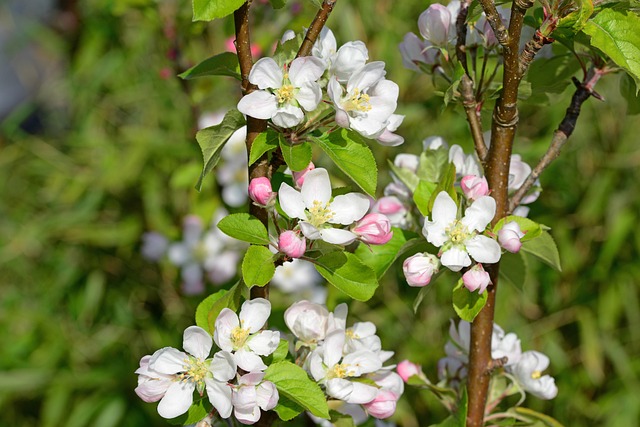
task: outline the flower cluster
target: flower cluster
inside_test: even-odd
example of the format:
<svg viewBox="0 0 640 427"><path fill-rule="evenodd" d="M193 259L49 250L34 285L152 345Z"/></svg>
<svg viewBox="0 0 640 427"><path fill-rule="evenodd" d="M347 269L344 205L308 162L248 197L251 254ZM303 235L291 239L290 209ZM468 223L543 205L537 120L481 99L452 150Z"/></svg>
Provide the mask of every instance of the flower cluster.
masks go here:
<svg viewBox="0 0 640 427"><path fill-rule="evenodd" d="M278 392L274 384L264 380L264 371L267 367L260 356L268 356L275 351L280 341L280 332L261 330L270 314L271 308L269 301L259 298L244 302L239 315L227 308L222 310L215 323L215 332L213 337L205 330L197 326L188 327L184 332L183 343L184 352L171 347L166 347L142 358L138 371L138 386L134 391L146 402L158 402L158 413L165 418L173 418L184 414L193 404L195 391L202 397L206 393L209 402L222 418L229 418L232 413L242 424L254 424L260 419L261 411L275 408L279 398ZM209 359L214 340L220 350ZM242 375L237 373L238 367L244 371Z"/></svg>
<svg viewBox="0 0 640 427"><path fill-rule="evenodd" d="M395 411L396 403L404 390L403 382L399 375L392 370L393 366L382 366L394 353L382 350L380 339L376 334L376 326L370 322L358 322L347 328L346 324L347 308L345 304L338 305L332 314L324 306L306 301L300 301L289 307L285 313L285 321L288 327L296 338L295 347L304 367L316 382L321 385L328 397L344 403L339 411L349 411L360 405L362 409L375 418L389 418Z"/></svg>

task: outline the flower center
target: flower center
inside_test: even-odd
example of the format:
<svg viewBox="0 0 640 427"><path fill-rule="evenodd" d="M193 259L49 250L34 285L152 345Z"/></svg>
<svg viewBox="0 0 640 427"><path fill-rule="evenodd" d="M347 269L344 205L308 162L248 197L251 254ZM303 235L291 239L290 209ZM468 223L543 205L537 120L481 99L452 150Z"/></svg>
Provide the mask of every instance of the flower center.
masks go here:
<svg viewBox="0 0 640 427"><path fill-rule="evenodd" d="M453 245L463 244L467 240L472 237L472 233L470 233L465 225L459 220L455 220L453 224L449 227L445 229L446 233Z"/></svg>
<svg viewBox="0 0 640 427"><path fill-rule="evenodd" d="M231 335L231 339L233 346L234 350L238 350L244 346L249 335L249 329L244 329L240 327L237 327L232 330Z"/></svg>
<svg viewBox="0 0 640 427"><path fill-rule="evenodd" d="M334 212L329 209L329 204L327 203L323 204L321 201L314 200L313 205L308 211L308 218L310 224L317 228L323 224L331 220L334 216Z"/></svg>
<svg viewBox="0 0 640 427"><path fill-rule="evenodd" d="M187 368L184 374L184 377L189 379L189 380L198 384L203 382L209 372L208 365L208 361L200 360L196 358L190 358L184 361Z"/></svg>
<svg viewBox="0 0 640 427"><path fill-rule="evenodd" d="M540 371L535 371L531 373L531 378L536 380L540 378L541 378L542 374Z"/></svg>
<svg viewBox="0 0 640 427"><path fill-rule="evenodd" d="M359 89L355 89L351 97L346 100L343 104L344 111L351 112L353 111L362 113L367 112L371 110L370 100L370 96L365 93L361 93Z"/></svg>
<svg viewBox="0 0 640 427"><path fill-rule="evenodd" d="M286 84L275 90L275 94L277 98L279 104L289 103L293 100L294 96L294 87L290 84Z"/></svg>
<svg viewBox="0 0 640 427"><path fill-rule="evenodd" d="M349 370L349 365L343 364L337 364L327 373L327 377L328 379L339 378L344 378L351 375L351 373Z"/></svg>

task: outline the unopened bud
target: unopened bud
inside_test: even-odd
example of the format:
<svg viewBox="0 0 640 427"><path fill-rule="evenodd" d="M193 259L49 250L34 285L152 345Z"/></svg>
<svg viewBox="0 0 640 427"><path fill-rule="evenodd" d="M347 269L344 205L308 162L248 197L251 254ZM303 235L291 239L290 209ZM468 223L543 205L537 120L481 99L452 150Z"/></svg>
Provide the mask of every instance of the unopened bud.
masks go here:
<svg viewBox="0 0 640 427"><path fill-rule="evenodd" d="M421 372L421 367L418 365L407 360L404 360L398 364L396 369L398 373L404 382L408 382L409 378L415 375L419 375Z"/></svg>
<svg viewBox="0 0 640 427"><path fill-rule="evenodd" d="M367 412L372 416L379 419L383 419L391 417L395 413L398 396L392 392L385 390L379 390L376 398L372 401L363 405Z"/></svg>
<svg viewBox="0 0 640 427"><path fill-rule="evenodd" d="M312 170L315 169L315 166L311 161L308 166L304 169L302 171L294 172L292 173L294 182L297 187L301 188L307 173Z"/></svg>
<svg viewBox="0 0 640 427"><path fill-rule="evenodd" d="M525 235L522 231L518 223L513 221L507 223L499 230L498 235L498 240L501 246L508 251L512 253L518 253L522 245L520 238L521 239Z"/></svg>
<svg viewBox="0 0 640 427"><path fill-rule="evenodd" d="M479 294L482 294L491 282L490 278L489 273L484 270L482 264L478 263L470 269L465 273L463 274L462 278L464 286L471 292L474 292L475 290L479 290Z"/></svg>
<svg viewBox="0 0 640 427"><path fill-rule="evenodd" d="M305 237L299 237L297 233L291 230L287 230L280 234L278 243L278 247L279 251L291 258L299 258L303 256L306 250L306 241Z"/></svg>
<svg viewBox="0 0 640 427"><path fill-rule="evenodd" d="M266 206L271 204L275 199L276 193L272 191L271 183L269 179L265 177L259 177L251 180L248 191L251 199L257 204L261 206Z"/></svg>
<svg viewBox="0 0 640 427"><path fill-rule="evenodd" d="M378 213L371 213L366 215L359 221L356 224L352 231L359 236L360 240L367 244L380 245L387 243L392 238L393 234L391 230L391 225L389 219L385 215Z"/></svg>
<svg viewBox="0 0 640 427"><path fill-rule="evenodd" d="M475 200L483 196L487 196L489 193L489 188L488 183L485 177L479 177L475 175L467 175L462 178L461 183L461 187L466 197L471 200Z"/></svg>
<svg viewBox="0 0 640 427"><path fill-rule="evenodd" d="M440 262L437 257L431 254L418 253L406 259L403 264L403 272L409 286L416 287L422 287L429 284L434 273L437 273Z"/></svg>

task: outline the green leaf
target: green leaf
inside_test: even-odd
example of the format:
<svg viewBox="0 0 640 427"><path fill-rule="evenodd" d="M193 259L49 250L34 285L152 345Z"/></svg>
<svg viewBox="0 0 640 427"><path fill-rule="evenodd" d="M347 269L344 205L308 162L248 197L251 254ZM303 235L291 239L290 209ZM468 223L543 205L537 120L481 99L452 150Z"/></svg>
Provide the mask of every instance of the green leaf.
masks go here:
<svg viewBox="0 0 640 427"><path fill-rule="evenodd" d="M280 396L289 399L318 417L329 419L329 410L324 393L320 388L316 382L311 380L305 370L298 366L288 361L281 361L270 365L265 372L264 379L274 383L279 392Z"/></svg>
<svg viewBox="0 0 640 427"><path fill-rule="evenodd" d="M304 35L301 33L297 33L293 39L288 40L284 43L279 43L274 52L273 59L281 66L292 61L295 58L304 39Z"/></svg>
<svg viewBox="0 0 640 427"><path fill-rule="evenodd" d="M275 266L273 261L274 255L267 247L251 245L246 253L242 263L242 274L245 284L250 288L253 286L264 286L269 282L275 273Z"/></svg>
<svg viewBox="0 0 640 427"><path fill-rule="evenodd" d="M613 60L616 64L628 72L631 77L635 80L636 86L636 95L640 90L640 17L633 13L624 13L610 9L606 9L587 22L583 30L587 34L591 36L591 44L600 50Z"/></svg>
<svg viewBox="0 0 640 427"><path fill-rule="evenodd" d="M219 160L221 151L224 146L236 130L245 125L245 118L238 110L233 109L226 113L221 124L200 130L196 135L196 139L198 142L202 151L204 163L203 170L195 188L200 191L203 180L208 173L214 168Z"/></svg>
<svg viewBox="0 0 640 427"><path fill-rule="evenodd" d="M287 1L288 0L270 0L271 6L275 9L280 9L284 7L286 5Z"/></svg>
<svg viewBox="0 0 640 427"><path fill-rule="evenodd" d="M523 243L521 250L536 257L556 270L561 272L561 266L559 254L556 244L551 235L546 231L542 231L539 237Z"/></svg>
<svg viewBox="0 0 640 427"><path fill-rule="evenodd" d="M236 312L240 305L241 288L237 282L230 290L222 290L210 295L201 302L197 308L195 317L196 325L206 330L213 335L215 328L215 322L221 310L225 308L228 308Z"/></svg>
<svg viewBox="0 0 640 427"><path fill-rule="evenodd" d="M332 410L330 412L330 417L331 424L335 427L356 427L353 418L349 415L343 414L339 412Z"/></svg>
<svg viewBox="0 0 640 427"><path fill-rule="evenodd" d="M488 297L488 293L486 290L481 295L477 292L471 292L465 287L461 278L453 291L453 305L454 309L461 319L462 319L471 323L485 305Z"/></svg>
<svg viewBox="0 0 640 427"><path fill-rule="evenodd" d="M436 150L425 150L420 156L419 166L417 172L418 177L423 180L429 181L436 184L441 178L449 161L448 149L440 148Z"/></svg>
<svg viewBox="0 0 640 427"><path fill-rule="evenodd" d="M558 28L565 27L571 28L575 32L579 32L585 25L588 20L594 12L593 0L573 0L573 6L577 6L577 9L560 19L558 23Z"/></svg>
<svg viewBox="0 0 640 427"><path fill-rule="evenodd" d="M169 419L167 420L169 424L176 425L185 425L194 424L206 417L211 409L212 408L207 399L201 398L195 401L188 410L187 412L175 418Z"/></svg>
<svg viewBox="0 0 640 427"><path fill-rule="evenodd" d="M241 80L238 58L236 54L229 52L225 52L209 58L180 74L179 77L186 80L207 76L229 76Z"/></svg>
<svg viewBox="0 0 640 427"><path fill-rule="evenodd" d="M501 281L504 280L509 284L521 290L523 289L526 278L527 268L526 262L522 253L514 253L505 252L500 259L500 267L499 276Z"/></svg>
<svg viewBox="0 0 640 427"><path fill-rule="evenodd" d="M522 217L513 215L511 215L501 219L495 226L493 230L493 233L497 234L503 227L506 223L512 222L516 222L519 226L521 230L525 235L521 238L521 242L525 242L533 239L541 235L542 232L545 227L527 218Z"/></svg>
<svg viewBox="0 0 640 427"><path fill-rule="evenodd" d="M623 97L627 103L627 114L631 115L635 115L640 114L640 97L634 93L633 87L635 84L633 80L629 75L625 73L620 78L620 92Z"/></svg>
<svg viewBox="0 0 640 427"><path fill-rule="evenodd" d="M303 170L308 166L312 159L312 146L307 142L293 145L281 137L279 140L281 150L286 163L292 171L297 172Z"/></svg>
<svg viewBox="0 0 640 427"><path fill-rule="evenodd" d="M455 190L456 174L455 166L453 163L449 163L446 170L441 179L438 183L437 187L433 191L430 198L428 208L428 214L433 210L433 205L438 194L443 191L446 191L451 197L456 204L458 203L458 196Z"/></svg>
<svg viewBox="0 0 640 427"><path fill-rule="evenodd" d="M461 79L465 72L463 67L461 63L457 61L455 66L454 73L451 80L452 82L450 86L447 89L444 96L444 105L447 106L450 101L454 99L456 92L461 81Z"/></svg>
<svg viewBox="0 0 640 427"><path fill-rule="evenodd" d="M431 213L430 202L434 193L438 187L438 183L426 181L421 179L418 184L413 195L413 199L421 214L426 217Z"/></svg>
<svg viewBox="0 0 640 427"><path fill-rule="evenodd" d="M368 194L373 197L375 196L378 172L374 156L358 134L352 131L345 129L340 129L328 135L313 139L320 147L344 173L348 175L354 182Z"/></svg>
<svg viewBox="0 0 640 427"><path fill-rule="evenodd" d="M218 228L223 232L229 236L252 244L267 245L270 243L267 229L259 219L247 213L237 213L235 214L231 214L221 219L218 224Z"/></svg>
<svg viewBox="0 0 640 427"><path fill-rule="evenodd" d="M265 364L268 365L285 360L289 352L289 343L287 340L281 339L275 351L270 355L265 358Z"/></svg>
<svg viewBox="0 0 640 427"><path fill-rule="evenodd" d="M265 132L262 132L256 137L251 145L249 160L249 166L255 163L264 153L277 149L278 145L279 134L271 129L269 129Z"/></svg>
<svg viewBox="0 0 640 427"><path fill-rule="evenodd" d="M239 8L246 0L192 0L193 6L193 21L210 21L215 19L224 17L232 13Z"/></svg>
<svg viewBox="0 0 640 427"><path fill-rule="evenodd" d="M371 268L366 265L355 255L350 253L340 251L327 254L317 259L315 267L320 274L330 283L343 292L355 299L361 301L367 301L373 296L378 285L376 274Z"/></svg>
<svg viewBox="0 0 640 427"><path fill-rule="evenodd" d="M407 169L398 167L390 160L388 160L389 167L393 173L402 183L408 187L411 192L415 191L418 185L420 180L417 175Z"/></svg>
<svg viewBox="0 0 640 427"><path fill-rule="evenodd" d="M523 415L531 419L543 422L545 426L550 427L564 427L560 422L549 416L538 412L531 409L521 407L517 407L509 410L508 412L514 412L519 415Z"/></svg>
<svg viewBox="0 0 640 427"><path fill-rule="evenodd" d="M423 239L416 239L417 235L412 232L393 227L392 230L393 236L385 245L374 245L368 246L364 244L360 244L356 249L354 253L361 261L372 269L375 273L377 278L380 279L395 261L405 252L412 248L414 244L425 242Z"/></svg>
<svg viewBox="0 0 640 427"><path fill-rule="evenodd" d="M285 421L289 421L294 418L305 410L303 407L292 400L281 394L279 397L278 403L274 409L274 410L278 415L281 420Z"/></svg>

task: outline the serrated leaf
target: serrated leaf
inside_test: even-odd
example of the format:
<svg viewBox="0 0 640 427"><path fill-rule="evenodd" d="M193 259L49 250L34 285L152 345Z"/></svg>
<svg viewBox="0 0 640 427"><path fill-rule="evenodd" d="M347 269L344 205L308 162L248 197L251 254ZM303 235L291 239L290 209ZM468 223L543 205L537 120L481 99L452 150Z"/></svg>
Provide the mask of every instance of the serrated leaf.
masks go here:
<svg viewBox="0 0 640 427"><path fill-rule="evenodd" d="M395 176L412 192L414 192L420 180L417 175L407 169L402 168L398 167L390 160L388 160L389 167Z"/></svg>
<svg viewBox="0 0 640 427"><path fill-rule="evenodd" d="M421 214L426 217L431 213L430 202L434 193L438 187L438 183L426 181L421 179L418 184L413 195L413 199Z"/></svg>
<svg viewBox="0 0 640 427"><path fill-rule="evenodd" d="M224 233L233 238L254 244L263 245L267 245L270 243L267 229L259 219L247 213L238 213L228 215L220 220L217 227Z"/></svg>
<svg viewBox="0 0 640 427"><path fill-rule="evenodd" d="M449 157L448 150L442 148L435 150L427 150L421 153L417 174L420 179L436 183L440 180L447 164L449 161Z"/></svg>
<svg viewBox="0 0 640 427"><path fill-rule="evenodd" d="M324 255L317 259L315 266L317 270L327 281L340 290L355 299L361 301L368 301L374 294L378 284L375 272L361 261L356 255L349 253L340 251Z"/></svg>
<svg viewBox="0 0 640 427"><path fill-rule="evenodd" d="M196 319L196 325L206 330L207 330L212 336L215 330L215 322L221 310L225 308L228 308L235 312L239 307L241 293L239 283L236 283L230 290L222 290L210 295L199 304L196 310L195 321Z"/></svg>
<svg viewBox="0 0 640 427"><path fill-rule="evenodd" d="M242 263L242 272L243 280L248 287L257 286L263 286L267 284L275 274L274 255L267 247L251 245L246 253Z"/></svg>
<svg viewBox="0 0 640 427"><path fill-rule="evenodd" d="M314 415L321 418L329 419L329 410L324 393L320 388L316 382L311 380L305 370L298 366L288 361L281 361L270 365L265 372L264 379L270 381L275 384L280 395L292 401L310 412Z"/></svg>
<svg viewBox="0 0 640 427"><path fill-rule="evenodd" d="M561 272L561 266L559 253L555 242L550 234L543 230L539 236L529 241L523 243L521 250L534 256L547 264L556 270Z"/></svg>
<svg viewBox="0 0 640 427"><path fill-rule="evenodd" d="M312 159L312 146L307 142L293 145L288 142L284 138L280 137L279 140L280 147L285 161L287 165L292 171L296 172L304 170L308 166Z"/></svg>
<svg viewBox="0 0 640 427"><path fill-rule="evenodd" d="M281 339L275 351L271 354L265 358L266 365L271 365L271 364L285 360L289 352L289 342L283 339Z"/></svg>
<svg viewBox="0 0 640 427"><path fill-rule="evenodd" d="M633 13L624 13L606 8L585 24L583 31L591 37L591 45L599 49L619 66L629 73L636 83L636 95L640 90L640 17Z"/></svg>
<svg viewBox="0 0 640 427"><path fill-rule="evenodd" d="M500 260L500 269L499 274L500 280L504 280L510 285L522 290L523 289L527 271L527 266L522 253L515 253L515 254L507 252L503 254Z"/></svg>
<svg viewBox="0 0 640 427"><path fill-rule="evenodd" d="M463 67L460 62L456 62L456 64L453 75L451 80L452 82L450 86L447 89L444 95L444 106L446 107L450 101L454 99L457 90L461 81L461 79L465 72Z"/></svg>
<svg viewBox="0 0 640 427"><path fill-rule="evenodd" d="M229 52L225 52L209 58L180 74L179 77L186 80L207 76L229 76L241 80L238 58L236 54Z"/></svg>
<svg viewBox="0 0 640 427"><path fill-rule="evenodd" d="M345 129L341 129L318 138L313 138L313 141L331 158L333 162L363 190L374 198L377 184L378 171L374 156L371 151L358 134L352 131Z"/></svg>
<svg viewBox="0 0 640 427"><path fill-rule="evenodd" d="M405 252L411 249L414 245L425 241L422 239L417 239L416 233L392 227L393 236L385 245L374 245L368 246L364 244L360 244L356 249L354 253L360 260L371 268L375 273L377 278L380 279L395 261Z"/></svg>
<svg viewBox="0 0 640 427"><path fill-rule="evenodd" d="M503 227L507 223L512 222L516 222L522 231L525 235L521 238L521 242L525 242L533 239L541 235L543 229L541 225L527 218L513 215L500 219L493 229L493 233L497 234Z"/></svg>
<svg viewBox="0 0 640 427"><path fill-rule="evenodd" d="M298 405L297 403L285 396L281 394L279 397L278 403L274 409L280 419L284 421L290 421L305 410L302 406Z"/></svg>
<svg viewBox="0 0 640 427"><path fill-rule="evenodd" d="M269 128L267 131L259 134L254 140L251 145L249 160L249 166L255 163L263 154L278 148L279 133L276 132Z"/></svg>
<svg viewBox="0 0 640 427"><path fill-rule="evenodd" d="M215 19L224 17L232 13L239 8L246 0L192 0L193 12L193 21L210 21Z"/></svg>
<svg viewBox="0 0 640 427"><path fill-rule="evenodd" d="M202 398L195 401L189 408L187 412L177 417L167 420L168 423L172 425L185 425L194 424L198 422L207 416L212 407L206 399Z"/></svg>
<svg viewBox="0 0 640 427"><path fill-rule="evenodd" d="M580 64L573 55L567 54L563 55L558 55L551 58L538 58L532 63L525 78L531 83L531 89L535 97L541 95L562 93L571 83L571 78L580 68Z"/></svg>
<svg viewBox="0 0 640 427"><path fill-rule="evenodd" d="M454 309L461 319L470 322L472 322L485 305L488 297L488 293L486 290L481 295L477 292L470 292L464 285L461 278L453 291L453 305Z"/></svg>
<svg viewBox="0 0 640 427"><path fill-rule="evenodd" d="M200 130L196 135L196 139L202 151L204 164L203 170L199 179L196 185L196 189L200 191L202 184L204 178L216 165L219 160L221 152L224 146L235 131L244 126L246 122L244 117L236 108L228 111L220 124Z"/></svg>

